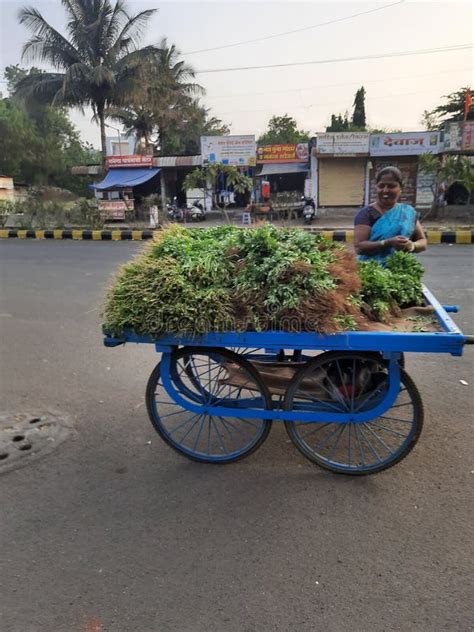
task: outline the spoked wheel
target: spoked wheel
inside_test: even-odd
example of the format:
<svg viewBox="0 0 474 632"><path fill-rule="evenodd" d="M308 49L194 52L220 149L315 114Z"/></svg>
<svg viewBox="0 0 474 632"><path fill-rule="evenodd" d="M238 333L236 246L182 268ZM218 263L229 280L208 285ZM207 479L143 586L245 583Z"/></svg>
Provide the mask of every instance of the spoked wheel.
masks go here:
<svg viewBox="0 0 474 632"><path fill-rule="evenodd" d="M395 465L411 451L420 436L423 422L423 407L420 395L414 383L404 369L400 367L400 391L394 404L384 414L364 422L309 422L285 421L286 430L296 447L310 460L325 468L337 473L359 475L375 473ZM288 389L284 404L285 410L312 412L347 413L367 412L382 402L389 387L389 377L387 364L378 353L328 352L317 357L306 365L295 377Z"/></svg>
<svg viewBox="0 0 474 632"><path fill-rule="evenodd" d="M244 358L225 349L213 348L186 347L171 353L170 381L177 394L192 405L235 408L235 416L210 415L205 412L194 412L186 409L169 396L163 385L163 377L161 373L163 362L157 365L151 375L147 386L146 399L148 413L153 425L161 437L176 451L193 460L210 463L226 463L244 458L256 450L265 440L271 428L271 421L258 418L247 419L239 418L239 410L249 408L262 410L271 408L271 398L267 388L252 365Z"/></svg>

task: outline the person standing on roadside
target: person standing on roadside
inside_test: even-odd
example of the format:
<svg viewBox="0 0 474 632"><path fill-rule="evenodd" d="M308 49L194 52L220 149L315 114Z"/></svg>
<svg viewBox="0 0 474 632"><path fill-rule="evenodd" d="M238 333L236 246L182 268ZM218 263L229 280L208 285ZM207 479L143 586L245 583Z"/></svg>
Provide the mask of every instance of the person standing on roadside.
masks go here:
<svg viewBox="0 0 474 632"><path fill-rule="evenodd" d="M398 202L402 189L402 175L398 168L391 166L387 166L378 172L376 178L377 200L373 203L362 208L357 214L354 221L354 246L360 260L368 260L373 259L384 265L386 258L396 251L418 253L427 249L427 239L420 223L417 218L415 209L410 205Z"/></svg>

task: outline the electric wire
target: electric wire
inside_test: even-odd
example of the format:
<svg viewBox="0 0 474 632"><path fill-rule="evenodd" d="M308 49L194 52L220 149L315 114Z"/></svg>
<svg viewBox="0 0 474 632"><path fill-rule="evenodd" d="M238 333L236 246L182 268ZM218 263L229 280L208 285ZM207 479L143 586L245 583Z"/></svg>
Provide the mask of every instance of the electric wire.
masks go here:
<svg viewBox="0 0 474 632"><path fill-rule="evenodd" d="M467 44L455 45L453 46L411 51L403 51L397 52L340 58L332 58L328 59L307 61L276 64L270 64L255 66L250 66L196 70L194 74L207 74L223 72L229 72L266 69L299 66L349 62L354 61L389 58L407 56L411 56L442 53L443 52L450 52L469 49L474 47L472 42Z"/></svg>
<svg viewBox="0 0 474 632"><path fill-rule="evenodd" d="M399 1L347 16L308 26L292 30L242 41L224 45L191 51L183 53L185 55L197 54L207 52L215 51L263 41L310 30L349 20L361 16L376 12L398 5L403 4L406 0L399 0Z"/></svg>

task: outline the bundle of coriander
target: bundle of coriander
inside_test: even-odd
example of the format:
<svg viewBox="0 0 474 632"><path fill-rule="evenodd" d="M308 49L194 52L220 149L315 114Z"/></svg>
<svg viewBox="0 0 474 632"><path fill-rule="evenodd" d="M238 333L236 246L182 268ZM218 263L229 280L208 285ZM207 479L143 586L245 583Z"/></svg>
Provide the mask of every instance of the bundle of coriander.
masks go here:
<svg viewBox="0 0 474 632"><path fill-rule="evenodd" d="M186 229L176 225L161 232L153 242L147 244L139 257L122 267L113 287L109 290L104 313L104 329L112 335L120 335L126 330L156 337L164 333L179 334L201 334L206 332L283 330L331 333L343 330L366 329L368 319L384 319L404 304L421 304L421 266L409 255L398 253L390 258L398 261L385 269L377 264L376 275L371 262L358 265L355 256L344 245L328 241L320 235L296 229L280 229L268 224L250 229L243 229L232 226L203 229Z"/></svg>

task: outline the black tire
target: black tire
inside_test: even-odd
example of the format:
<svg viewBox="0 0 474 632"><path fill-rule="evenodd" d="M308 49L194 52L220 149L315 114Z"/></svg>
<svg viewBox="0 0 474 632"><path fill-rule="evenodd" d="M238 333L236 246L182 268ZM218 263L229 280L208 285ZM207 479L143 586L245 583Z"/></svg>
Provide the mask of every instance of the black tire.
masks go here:
<svg viewBox="0 0 474 632"><path fill-rule="evenodd" d="M416 444L422 431L424 413L421 397L413 381L403 368L399 368L401 385L399 397L387 413L365 423L339 423L333 422L323 423L285 422L287 433L294 444L305 457L322 467L335 473L360 476L376 473L392 467L408 455ZM382 382L372 388L374 393L384 385L383 376L387 369L387 363L376 353L339 352L331 351L318 356L299 371L288 387L283 407L287 410L304 410L305 404L308 410L317 410L320 401L322 406L340 407L342 412L346 412L342 405L351 399L353 406L352 410L356 412L354 396L341 392L341 388L346 389L348 385L342 387L336 384L336 397L329 401L326 394L320 400L307 396L309 379L318 371L334 369L336 364L341 375L339 363L352 362L372 366L373 370L381 370L374 377L382 378ZM358 442L361 464L353 464L351 457L351 427L354 433L353 446L354 452ZM365 463L364 454L370 455L371 449L378 460L373 463ZM312 440L324 438L317 446L313 447L307 439L312 434ZM392 414L412 416L411 418L387 417L393 409L398 411ZM380 444L388 454L382 460L379 455ZM397 442L401 443L392 449L386 443ZM340 446L336 446L348 428L349 429ZM322 452L331 449L331 458ZM407 393L408 401L403 403L405 393ZM372 444L373 436L379 443ZM334 453L339 449L337 460ZM302 433L310 427L310 432ZM334 436L335 446L331 445ZM320 432L318 438L313 435ZM411 411L404 408L411 406Z"/></svg>
<svg viewBox="0 0 474 632"><path fill-rule="evenodd" d="M198 416L198 420L191 424L191 420L197 415L183 408L168 396L161 386L161 362L155 368L149 378L146 391L146 403L148 414L153 426L162 439L177 452L191 460L207 463L220 464L237 461L248 456L257 450L266 439L271 429L272 421L259 418L248 420L239 419L237 403L242 391L245 386L241 388L236 399L236 416L217 419L204 413ZM228 363L238 366L239 371L248 376L249 389L254 393L258 393L256 401L261 403L261 409L271 410L271 396L265 384L254 367L244 358L226 349L203 347L185 347L172 352L171 363L173 367L179 367L193 357L205 357L222 366ZM191 378L183 366L179 379L174 379L173 384L180 395L194 404L200 405L199 396L202 395L202 404L207 403L213 389L209 386L205 389L198 385L200 377L197 371ZM207 454L197 448L200 432L190 435L189 442L198 434L194 447L189 445L185 441L199 420L201 427L207 422L207 428L210 436L213 428L219 439L214 442L221 445L211 454L209 442ZM245 435L250 426L256 429L246 444L225 452L223 437L217 428L217 424L230 435L235 431L234 438L241 439L240 435ZM192 427L181 440L173 437L173 433L163 420L174 415L181 415L177 420L185 429ZM164 408L174 411L160 416L158 409L158 403ZM225 407L232 407L232 399L225 399ZM218 392L212 404L219 405ZM161 389L160 393L161 401L157 401L157 389ZM230 394L237 389L231 386Z"/></svg>

